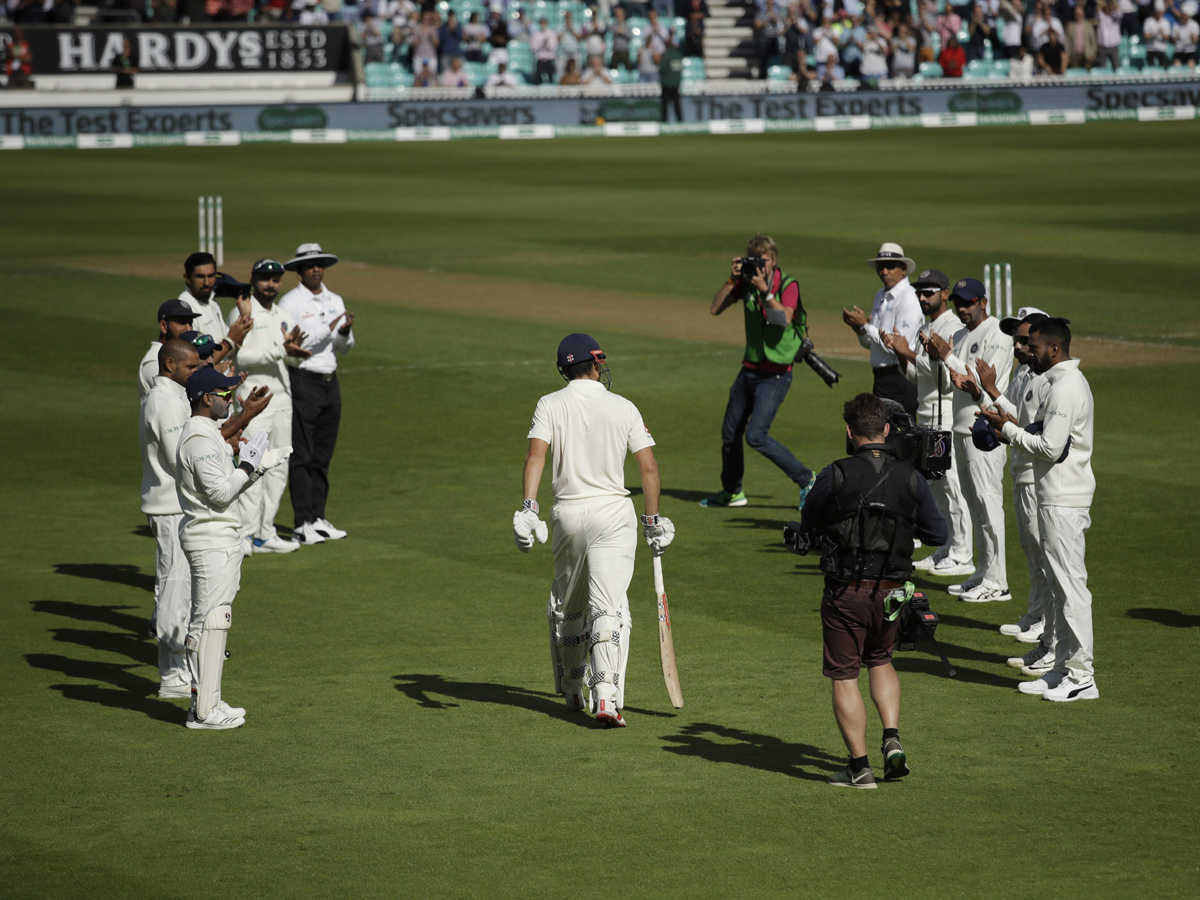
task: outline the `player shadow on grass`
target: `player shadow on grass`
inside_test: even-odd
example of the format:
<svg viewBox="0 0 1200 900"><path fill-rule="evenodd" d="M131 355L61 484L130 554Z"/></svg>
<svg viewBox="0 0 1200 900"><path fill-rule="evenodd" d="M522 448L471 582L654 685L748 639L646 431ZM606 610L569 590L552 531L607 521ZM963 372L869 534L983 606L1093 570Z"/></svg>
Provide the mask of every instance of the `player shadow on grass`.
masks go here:
<svg viewBox="0 0 1200 900"><path fill-rule="evenodd" d="M140 667L140 663L112 663L77 660L54 654L26 654L25 659L33 667L60 674L93 684L54 684L49 686L51 690L59 691L64 698L103 705L109 707L140 712L155 720L177 724L184 721L187 711L166 700L156 698L159 681L142 677L128 670ZM104 682L114 687L105 687L93 682Z"/></svg>
<svg viewBox="0 0 1200 900"><path fill-rule="evenodd" d="M602 727L591 717L580 712L568 710L559 694L532 690L523 687L483 682L464 682L449 680L437 674L401 674L393 677L396 689L416 701L422 708L440 710L459 707L460 703L450 703L435 699L429 695L434 694L469 702L490 703L523 708L586 727ZM671 713L626 707L624 711L641 715L672 718Z"/></svg>
<svg viewBox="0 0 1200 900"><path fill-rule="evenodd" d="M33 611L88 622L96 622L121 628L123 632L94 629L48 628L55 641L77 644L91 649L124 654L140 663L157 666L157 652L153 644L147 641L148 623L147 618L127 614L120 611L136 608L129 606L92 605L66 601L43 600L31 602Z"/></svg>
<svg viewBox="0 0 1200 900"><path fill-rule="evenodd" d="M154 575L141 573L137 566L130 564L113 564L97 563L91 564L61 563L53 565L56 574L106 581L130 586L153 592L155 583Z"/></svg>
<svg viewBox="0 0 1200 900"><path fill-rule="evenodd" d="M964 659L973 659L990 663L1004 662L999 654L985 653L970 648L946 643L942 640L941 645L956 672L954 680L964 682L1011 689L1015 689L1020 682L1026 680L1016 669L1004 669L1014 674L1008 675L965 667L960 663ZM930 642L922 641L917 644L917 651L898 651L893 654L893 665L898 673L918 672L944 678L948 677L946 669Z"/></svg>
<svg viewBox="0 0 1200 900"><path fill-rule="evenodd" d="M809 771L805 767L832 773L845 767L845 757L832 755L812 745L785 742L779 738L708 723L695 723L685 726L678 735L667 735L661 739L674 745L662 747L665 751L685 756L697 756L713 762L736 764L808 780L826 782L827 775Z"/></svg>
<svg viewBox="0 0 1200 900"><path fill-rule="evenodd" d="M1164 626L1176 628L1193 628L1200 627L1200 615L1190 614L1178 610L1163 608L1135 608L1126 610L1126 617L1155 622Z"/></svg>

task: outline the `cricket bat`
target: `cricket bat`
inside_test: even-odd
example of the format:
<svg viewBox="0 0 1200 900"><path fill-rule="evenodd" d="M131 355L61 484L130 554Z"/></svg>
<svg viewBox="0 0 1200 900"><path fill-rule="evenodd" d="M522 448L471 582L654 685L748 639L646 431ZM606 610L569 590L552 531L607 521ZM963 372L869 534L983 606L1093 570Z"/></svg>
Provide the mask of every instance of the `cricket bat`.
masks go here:
<svg viewBox="0 0 1200 900"><path fill-rule="evenodd" d="M653 560L654 581L657 600L660 643L660 652L663 674L669 696L674 708L682 708L683 700L675 656L671 623L667 598L664 587L661 558L656 556Z"/></svg>

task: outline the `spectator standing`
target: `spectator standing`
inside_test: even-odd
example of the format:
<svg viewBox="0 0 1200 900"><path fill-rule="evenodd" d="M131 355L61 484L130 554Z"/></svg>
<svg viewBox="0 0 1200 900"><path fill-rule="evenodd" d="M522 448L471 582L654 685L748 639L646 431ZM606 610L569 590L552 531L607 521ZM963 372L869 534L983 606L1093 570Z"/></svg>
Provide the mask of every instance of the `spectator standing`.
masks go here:
<svg viewBox="0 0 1200 900"><path fill-rule="evenodd" d="M705 14L693 9L689 13L685 28L683 47L683 55L691 57L704 57L704 36L705 32L704 19Z"/></svg>
<svg viewBox="0 0 1200 900"><path fill-rule="evenodd" d="M997 24L1000 40L993 39L993 47L994 55L1001 58L1011 58L1016 55L1017 48L1023 43L1024 7L1020 0L1000 0L999 11L1000 20Z"/></svg>
<svg viewBox="0 0 1200 900"><path fill-rule="evenodd" d="M975 60L984 59L986 54L985 42L990 40L995 45L993 23L989 18L982 3L976 3L972 9L971 18L968 26L969 38L965 51L969 60Z"/></svg>
<svg viewBox="0 0 1200 900"><path fill-rule="evenodd" d="M1090 70L1097 54L1097 42L1095 26L1085 18L1085 11L1082 3L1078 3L1074 8L1072 22L1068 25L1066 46L1068 53L1067 66L1071 68L1085 68Z"/></svg>
<svg viewBox="0 0 1200 900"><path fill-rule="evenodd" d="M132 89L134 85L133 75L139 72L137 54L129 40L124 39L122 52L114 58L111 68L116 75L116 81L115 88L120 89Z"/></svg>
<svg viewBox="0 0 1200 900"><path fill-rule="evenodd" d="M463 67L463 61L461 56L449 57L449 65L440 77L440 86L448 88L464 88L472 86L470 77Z"/></svg>
<svg viewBox="0 0 1200 900"><path fill-rule="evenodd" d="M960 46L957 35L953 35L939 56L938 62L943 71L943 77L950 78L961 78L967 60L965 50Z"/></svg>
<svg viewBox="0 0 1200 900"><path fill-rule="evenodd" d="M936 48L940 39L938 35L936 14L931 5L921 16L918 35L919 39L918 62L936 62Z"/></svg>
<svg viewBox="0 0 1200 900"><path fill-rule="evenodd" d="M373 15L368 15L364 21L363 29L364 59L366 63L384 63L385 50L381 19Z"/></svg>
<svg viewBox="0 0 1200 900"><path fill-rule="evenodd" d="M532 29L529 21L525 14L524 10L520 10L516 18L509 20L507 26L507 32L510 41L528 41L530 37Z"/></svg>
<svg viewBox="0 0 1200 900"><path fill-rule="evenodd" d="M1179 10L1179 20L1173 31L1173 37L1176 47L1174 66L1185 66L1194 71L1197 66L1197 46L1200 41L1200 25L1196 21L1194 17L1198 10L1198 4L1193 0L1187 0Z"/></svg>
<svg viewBox="0 0 1200 900"><path fill-rule="evenodd" d="M879 79L888 77L888 63L889 43L882 35L876 25L867 25L867 36L863 46L863 56L861 68L861 76L865 79Z"/></svg>
<svg viewBox="0 0 1200 900"><path fill-rule="evenodd" d="M1119 7L1121 14L1121 27L1123 35L1140 35L1140 30L1139 7L1136 0L1119 0Z"/></svg>
<svg viewBox="0 0 1200 900"><path fill-rule="evenodd" d="M673 35L669 34L666 40L666 47L659 57L659 79L661 83L661 121L665 123L668 119L668 106L673 107L677 123L683 121L680 97L680 86L682 79L683 55L675 45Z"/></svg>
<svg viewBox="0 0 1200 900"><path fill-rule="evenodd" d="M564 15L562 28L558 34L558 57L557 61L558 71L560 75L564 74L571 60L576 61L575 72L576 84L579 75L578 66L580 51L584 37L583 33L577 27L574 22L572 13L568 10Z"/></svg>
<svg viewBox="0 0 1200 900"><path fill-rule="evenodd" d="M632 28L626 19L624 7L618 6L615 11L616 19L612 27L613 47L609 65L613 69L620 67L628 70L634 68L630 53L630 48L633 35Z"/></svg>
<svg viewBox="0 0 1200 900"><path fill-rule="evenodd" d="M450 9L446 22L441 25L438 30L439 50L443 70L448 69L452 59L461 57L462 53L463 31L461 23L459 23L455 12Z"/></svg>
<svg viewBox="0 0 1200 900"><path fill-rule="evenodd" d="M857 78L861 73L861 67L863 52L863 46L866 40L866 30L862 24L862 16L855 19L845 19L845 25L840 36L840 57L842 65L848 77Z"/></svg>
<svg viewBox="0 0 1200 900"><path fill-rule="evenodd" d="M902 21L898 26L891 45L891 78L911 78L916 70L917 48L917 41L912 35L910 25Z"/></svg>
<svg viewBox="0 0 1200 900"><path fill-rule="evenodd" d="M783 25L773 0L766 0L765 5L758 14L754 24L754 28L758 41L760 79L767 79L769 67L772 59L779 54L779 37L783 30Z"/></svg>
<svg viewBox="0 0 1200 900"><path fill-rule="evenodd" d="M1057 34L1060 44L1065 40L1065 30L1060 20L1054 16L1048 5L1042 5L1038 7L1036 16L1032 24L1031 33L1034 48L1039 51L1046 43L1051 31Z"/></svg>
<svg viewBox="0 0 1200 900"><path fill-rule="evenodd" d="M1043 74L1057 76L1065 74L1065 59L1064 46L1060 43L1057 31L1051 30L1047 32L1047 42L1040 48L1038 56L1038 64Z"/></svg>
<svg viewBox="0 0 1200 900"><path fill-rule="evenodd" d="M501 61L497 66L497 71L488 76L485 86L489 88L503 87L508 88L514 88L519 86L519 82L516 76L507 71L507 63Z"/></svg>
<svg viewBox="0 0 1200 900"><path fill-rule="evenodd" d="M487 40L489 33L487 26L481 22L478 12L471 12L468 23L463 28L463 42L462 47L464 58L469 61L476 62L483 62L483 45Z"/></svg>
<svg viewBox="0 0 1200 900"><path fill-rule="evenodd" d="M556 61L558 53L558 38L556 33L548 27L548 19L544 17L539 20L539 28L531 35L530 45L535 57L536 66L535 70L534 83L539 85L544 83L553 84L556 76Z"/></svg>
<svg viewBox="0 0 1200 900"><path fill-rule="evenodd" d="M606 27L602 21L595 18L585 40L585 54L589 66L592 59L598 57L603 59L606 54Z"/></svg>
<svg viewBox="0 0 1200 900"><path fill-rule="evenodd" d="M1121 11L1117 0L1106 0L1097 10L1095 64L1103 68L1106 62L1114 73L1120 65L1119 50L1121 35Z"/></svg>
<svg viewBox="0 0 1200 900"><path fill-rule="evenodd" d="M421 24L415 29L412 39L412 64L414 72L422 73L425 68L437 72L440 41L437 12L428 11L423 14Z"/></svg>
<svg viewBox="0 0 1200 900"><path fill-rule="evenodd" d="M661 52L656 52L654 48L654 41L646 40L639 49L637 63L640 83L657 83L659 79L659 62L661 58Z"/></svg>
<svg viewBox="0 0 1200 900"><path fill-rule="evenodd" d="M783 55L785 63L797 74L806 68L805 63L805 46L808 35L808 21L801 15L797 15L794 9L788 11L788 16L783 36Z"/></svg>
<svg viewBox="0 0 1200 900"><path fill-rule="evenodd" d="M940 42L941 49L945 49L951 38L958 35L962 27L962 19L954 9L948 1L944 6L942 14L936 18L936 29Z"/></svg>

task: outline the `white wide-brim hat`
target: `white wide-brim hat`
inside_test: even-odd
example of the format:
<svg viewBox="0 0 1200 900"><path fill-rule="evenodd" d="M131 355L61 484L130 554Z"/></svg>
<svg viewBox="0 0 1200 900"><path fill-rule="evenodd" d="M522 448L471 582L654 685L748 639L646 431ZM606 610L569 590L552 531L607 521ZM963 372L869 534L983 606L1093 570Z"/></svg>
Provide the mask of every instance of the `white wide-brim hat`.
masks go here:
<svg viewBox="0 0 1200 900"><path fill-rule="evenodd" d="M307 263L320 265L327 268L337 263L339 258L335 255L323 252L321 246L317 243L305 243L298 247L293 258L284 264L284 268L289 271L298 271L301 264Z"/></svg>
<svg viewBox="0 0 1200 900"><path fill-rule="evenodd" d="M905 256L902 247L896 243L886 242L882 244L876 257L867 260L867 262L873 266L879 262L884 261L903 261L906 267L906 274L911 275L915 268L915 263L912 259Z"/></svg>

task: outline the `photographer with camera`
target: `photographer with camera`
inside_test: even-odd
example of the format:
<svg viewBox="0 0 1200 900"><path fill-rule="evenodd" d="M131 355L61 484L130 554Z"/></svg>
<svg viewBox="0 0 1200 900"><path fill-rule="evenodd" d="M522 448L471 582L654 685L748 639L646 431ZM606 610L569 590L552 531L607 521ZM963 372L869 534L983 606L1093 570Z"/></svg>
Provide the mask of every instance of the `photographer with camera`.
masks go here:
<svg viewBox="0 0 1200 900"><path fill-rule="evenodd" d="M949 279L939 270L923 270L913 283L922 313L931 320L918 331L918 346L910 347L907 338L897 330L882 335L886 347L894 353L906 378L916 384L918 397L917 421L919 426L930 428L948 428L953 420L953 385L941 362L933 360L926 349L932 333L949 342L961 327L960 321L949 305ZM931 481L930 487L949 528L949 540L932 554L914 563L914 569L945 577L970 575L974 570L971 555L971 520L961 488L956 467L952 463L942 478Z"/></svg>
<svg viewBox="0 0 1200 900"><path fill-rule="evenodd" d="M830 387L839 377L811 352L811 342L806 341L806 317L797 281L777 267L777 247L769 237L757 235L747 243L746 257L733 260L730 279L716 292L709 312L718 316L733 304L740 303L744 311L746 344L741 370L732 385L722 428L722 490L700 502L702 507L741 507L748 503L742 487L744 460L743 440L778 466L799 487L799 502L802 506L814 474L782 444L770 436L769 429L791 385L793 363L800 357L822 375L819 365L829 372L823 375Z"/></svg>
<svg viewBox="0 0 1200 900"><path fill-rule="evenodd" d="M924 477L885 442L889 433L888 412L880 398L864 393L845 403L843 416L854 455L830 464L819 474L803 507L799 529L785 528L785 543L802 554L818 542L822 549L821 570L826 575L821 610L824 651L823 674L832 680L833 711L850 755L848 768L829 777L830 785L870 789L877 785L866 751L866 708L857 682L862 664L867 665L871 696L883 724L884 780L903 777L909 773L898 729L901 693L899 681L891 662L901 613L912 594L911 582L913 537L935 546L945 542L948 530Z"/></svg>
<svg viewBox="0 0 1200 900"><path fill-rule="evenodd" d="M916 345L918 330L924 320L916 294L908 280L915 268L914 260L905 256L901 245L885 241L875 257L866 261L874 267L883 286L875 295L872 312L869 318L858 306L843 310L843 321L856 332L860 345L869 350L874 379L873 392L875 396L896 401L915 419L917 413L917 388L901 372L896 355L885 345L884 336L897 332L903 335L911 347Z"/></svg>

